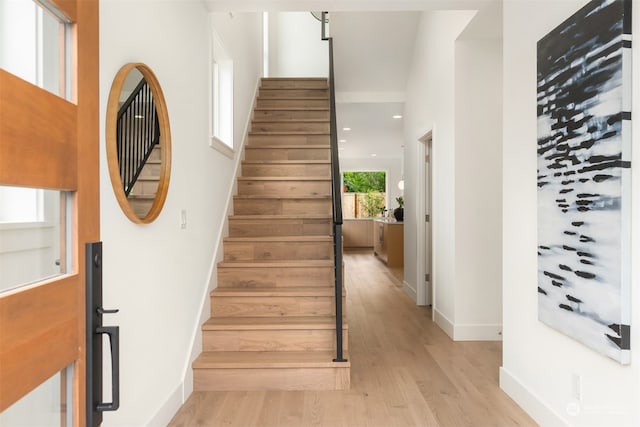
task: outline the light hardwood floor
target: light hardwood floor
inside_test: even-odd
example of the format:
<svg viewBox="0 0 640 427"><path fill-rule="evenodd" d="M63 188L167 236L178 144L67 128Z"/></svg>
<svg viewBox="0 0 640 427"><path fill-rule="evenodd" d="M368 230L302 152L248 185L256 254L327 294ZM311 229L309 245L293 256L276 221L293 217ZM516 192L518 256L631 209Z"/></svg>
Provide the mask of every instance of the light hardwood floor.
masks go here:
<svg viewBox="0 0 640 427"><path fill-rule="evenodd" d="M431 312L428 308L415 306L402 291L400 270L390 271L368 251L358 251L345 254L345 271L347 291L347 312L349 320L349 350L351 362L351 389L347 391L278 391L194 392L169 425L173 427L216 426L381 426L439 426L443 427L466 426L533 426L537 425L498 387L498 373L502 351L500 342L452 342L431 320Z"/></svg>

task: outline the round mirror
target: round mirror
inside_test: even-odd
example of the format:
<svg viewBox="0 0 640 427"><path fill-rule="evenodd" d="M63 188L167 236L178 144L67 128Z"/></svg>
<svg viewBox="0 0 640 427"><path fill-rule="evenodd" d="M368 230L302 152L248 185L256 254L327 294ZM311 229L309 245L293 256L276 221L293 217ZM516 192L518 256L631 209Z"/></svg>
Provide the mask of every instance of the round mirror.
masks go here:
<svg viewBox="0 0 640 427"><path fill-rule="evenodd" d="M118 202L128 218L137 223L151 223L159 214L166 198L170 178L171 148L169 121L164 97L156 77L149 67L141 63L129 63L122 67L115 76L108 99L106 125L107 157L111 182Z"/></svg>

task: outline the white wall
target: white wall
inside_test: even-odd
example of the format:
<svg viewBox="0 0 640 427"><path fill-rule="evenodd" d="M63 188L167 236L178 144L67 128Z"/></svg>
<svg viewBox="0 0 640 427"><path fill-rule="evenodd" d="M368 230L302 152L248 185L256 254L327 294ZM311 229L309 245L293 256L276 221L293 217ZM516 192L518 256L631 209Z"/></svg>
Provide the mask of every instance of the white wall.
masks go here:
<svg viewBox="0 0 640 427"><path fill-rule="evenodd" d="M340 166L341 172L348 171L383 171L387 172L387 208L392 210L399 207L395 199L404 193L398 189L397 183L401 178L401 159L385 158L340 158Z"/></svg>
<svg viewBox="0 0 640 427"><path fill-rule="evenodd" d="M502 131L502 39L472 39L466 31L455 44L455 315L455 339L499 339L502 326L502 258L501 230L502 218Z"/></svg>
<svg viewBox="0 0 640 427"><path fill-rule="evenodd" d="M504 336L501 386L510 395L542 425L611 426L640 426L640 410L637 403L640 399L640 328L632 327L632 360L630 366L622 366L537 321L537 228L536 207L537 195L536 176L537 164L536 141L536 42L587 2L583 0L559 2L517 1L506 1L504 11L504 48L503 243L503 304ZM639 219L640 197L635 197L632 201L634 223L632 231L632 289L640 289L640 228ZM640 111L640 55L633 55L633 111ZM634 188L640 188L640 150L632 150L632 179ZM573 399L573 374L582 377L582 403ZM633 34L640 34L640 9L633 7ZM640 311L637 306L632 309L632 325L640 325ZM633 134L640 135L640 121L633 120ZM639 301L635 293L633 303Z"/></svg>
<svg viewBox="0 0 640 427"><path fill-rule="evenodd" d="M328 43L321 40L321 23L308 12L280 12L269 14L269 50L270 54L269 71L271 77L328 77Z"/></svg>
<svg viewBox="0 0 640 427"><path fill-rule="evenodd" d="M455 189L454 112L454 50L455 40L475 13L466 11L444 11L440 12L424 12L420 20L413 61L406 90L405 119L405 149L404 156L405 184L405 261L404 276L408 286L415 289L423 282L417 278L418 263L423 261L417 259L418 245L424 244L417 235L420 210L418 190L419 166L424 160L418 155L420 140L428 131L433 131L432 160L433 191L432 198L433 202L432 217L434 263L432 273L436 289L434 311L451 323L455 316L454 307L455 261L455 206L454 193Z"/></svg>
<svg viewBox="0 0 640 427"><path fill-rule="evenodd" d="M216 256L238 153L233 160L209 147L209 59L210 21L206 7L202 2L170 0L158 2L138 1L102 0L100 4L100 66L101 132L104 136L106 103L112 80L118 69L127 62L144 62L156 73L166 99L172 134L172 172L168 195L163 211L154 223L147 225L134 225L120 211L109 180L103 136L101 143L101 234L104 245L104 303L106 307L121 309L118 314L105 316L105 324L120 324L121 354L121 407L117 412L104 414L104 426L165 425L191 390L190 354L192 346L197 347L201 311L206 304L213 260ZM261 69L261 17L257 14L239 14L234 16L216 17L213 21L235 63L235 146L241 146L245 126L252 107L252 97ZM180 229L180 212L184 208L187 212L187 229Z"/></svg>

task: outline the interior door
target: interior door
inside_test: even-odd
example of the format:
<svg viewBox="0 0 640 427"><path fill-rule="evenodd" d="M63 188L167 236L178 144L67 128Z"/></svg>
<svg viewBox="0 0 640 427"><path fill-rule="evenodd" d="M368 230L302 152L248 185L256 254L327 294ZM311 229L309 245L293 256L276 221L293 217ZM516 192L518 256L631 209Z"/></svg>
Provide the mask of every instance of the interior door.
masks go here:
<svg viewBox="0 0 640 427"><path fill-rule="evenodd" d="M60 252L61 262L67 266L51 277L0 292L0 412L4 411L45 381L67 367L72 373L67 375L70 401L63 399L61 405L72 412L68 418L76 426L83 426L85 417L85 243L99 240L99 168L98 31L98 0L46 0L41 5L62 23L59 44L64 47L59 54L59 92L54 93L29 82L4 69L0 69L0 185L15 188L60 190L64 196L61 205L63 221L60 238L63 248ZM15 44L21 40L3 40L4 44Z"/></svg>

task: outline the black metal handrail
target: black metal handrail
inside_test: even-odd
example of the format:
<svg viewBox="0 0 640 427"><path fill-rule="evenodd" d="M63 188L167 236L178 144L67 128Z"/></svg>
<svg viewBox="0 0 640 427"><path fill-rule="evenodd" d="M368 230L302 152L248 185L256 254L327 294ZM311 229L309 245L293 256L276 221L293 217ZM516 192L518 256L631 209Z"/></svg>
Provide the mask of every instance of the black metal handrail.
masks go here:
<svg viewBox="0 0 640 427"><path fill-rule="evenodd" d="M336 357L333 362L345 362L348 360L343 357L343 322L342 291L343 287L342 252L342 227L343 223L342 204L340 182L340 172L338 150L337 125L333 57L333 41L332 37L327 37L326 32L327 12L322 12L322 17L321 36L322 40L328 41L329 59L329 81L330 103L330 140L331 162L333 219L334 250L335 292L336 322Z"/></svg>
<svg viewBox="0 0 640 427"><path fill-rule="evenodd" d="M129 196L155 146L160 142L160 129L155 104L151 90L144 77L120 108L118 112L116 133L118 160L121 178L125 195Z"/></svg>

